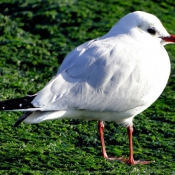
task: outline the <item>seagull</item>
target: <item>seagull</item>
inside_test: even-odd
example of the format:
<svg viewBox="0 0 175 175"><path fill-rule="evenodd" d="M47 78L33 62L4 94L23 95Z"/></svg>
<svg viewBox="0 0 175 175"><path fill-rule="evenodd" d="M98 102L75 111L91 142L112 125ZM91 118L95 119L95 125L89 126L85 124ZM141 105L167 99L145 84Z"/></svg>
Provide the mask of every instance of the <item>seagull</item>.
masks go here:
<svg viewBox="0 0 175 175"><path fill-rule="evenodd" d="M42 90L33 95L28 95L21 98L11 99L0 102L0 110L15 111L25 111L22 117L17 120L15 127L23 121L28 124L37 123L47 120L61 119L65 118L69 119L98 120L98 127L102 149L102 154L105 159L114 160L119 160L125 163L132 164L147 164L151 161L134 161L132 140L133 126L133 118L146 109L160 96L166 85L170 74L170 62L169 57L164 47L166 44L175 43L175 35L170 35L163 26L159 19L154 15L141 11L137 11L128 14L122 18L112 27L108 33L101 37L89 41L77 47L66 56L57 73ZM104 125L103 121L112 121L127 127L129 142L129 159L124 158L108 157L105 146L104 137Z"/></svg>

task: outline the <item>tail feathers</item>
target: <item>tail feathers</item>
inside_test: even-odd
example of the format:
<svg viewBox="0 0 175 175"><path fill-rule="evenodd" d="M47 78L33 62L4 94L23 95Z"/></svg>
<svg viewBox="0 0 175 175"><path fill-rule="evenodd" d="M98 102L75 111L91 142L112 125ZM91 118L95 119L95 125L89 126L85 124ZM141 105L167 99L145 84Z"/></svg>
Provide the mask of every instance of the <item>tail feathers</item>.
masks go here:
<svg viewBox="0 0 175 175"><path fill-rule="evenodd" d="M32 101L36 96L36 95L30 95L25 97L19 98L11 99L3 101L0 101L0 110L11 110L20 109L35 108L31 103Z"/></svg>

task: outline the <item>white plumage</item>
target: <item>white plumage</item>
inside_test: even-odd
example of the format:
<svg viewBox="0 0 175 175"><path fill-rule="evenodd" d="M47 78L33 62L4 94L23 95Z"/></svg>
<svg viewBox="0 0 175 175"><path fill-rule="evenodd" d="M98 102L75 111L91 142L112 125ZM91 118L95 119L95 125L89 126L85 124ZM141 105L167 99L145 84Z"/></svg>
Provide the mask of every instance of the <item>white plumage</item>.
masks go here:
<svg viewBox="0 0 175 175"><path fill-rule="evenodd" d="M114 121L121 124L127 125L131 125L133 117L147 108L157 99L163 90L167 82L170 71L170 65L169 58L163 46L165 44L160 37L169 35L160 22L155 16L144 12L135 12L127 15L120 20L107 34L102 37L85 43L77 47L69 54L67 56L60 67L55 78L47 84L45 88L38 92L36 98L31 102L35 107L40 108L40 111L55 111L50 113L40 112L34 113L25 120L26 123L36 123L45 120L60 118L79 118L87 120L101 120ZM156 34L152 35L146 30L150 28L156 29Z"/></svg>
<svg viewBox="0 0 175 175"><path fill-rule="evenodd" d="M59 69L57 75L39 92L34 96L29 96L0 102L0 110L8 110L31 111L26 113L16 122L16 127L23 119L25 123L36 123L48 120L67 118L90 120L99 120L99 130L102 147L102 155L107 159L117 159L132 164L146 164L150 161L134 161L132 145L132 135L133 129L132 124L133 118L147 108L159 97L166 85L170 74L170 61L164 46L166 44L175 42L175 36L169 34L163 26L157 17L147 13L138 11L129 14L125 16L116 24L112 28L107 34L99 38L87 42L79 46L67 55ZM117 158L109 158L106 153L103 134L104 126L102 121L111 121L128 126L129 145L130 151L129 159Z"/></svg>

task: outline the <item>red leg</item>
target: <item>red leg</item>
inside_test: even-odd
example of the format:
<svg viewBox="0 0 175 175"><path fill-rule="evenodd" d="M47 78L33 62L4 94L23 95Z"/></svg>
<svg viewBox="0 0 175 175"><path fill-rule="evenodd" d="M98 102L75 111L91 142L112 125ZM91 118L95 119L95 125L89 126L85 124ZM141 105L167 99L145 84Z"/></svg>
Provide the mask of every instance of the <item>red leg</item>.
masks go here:
<svg viewBox="0 0 175 175"><path fill-rule="evenodd" d="M108 157L107 153L106 152L105 144L104 139L104 126L103 121L99 121L98 124L98 129L100 136L101 145L102 149L102 155L105 159L112 160L120 160L121 158L112 157Z"/></svg>
<svg viewBox="0 0 175 175"><path fill-rule="evenodd" d="M129 164L148 164L152 161L143 161L137 160L139 161L134 161L133 152L133 147L132 138L133 130L133 126L131 125L132 126L128 126L127 131L128 131L129 145L129 153L130 151L129 156L129 160L126 162Z"/></svg>
<svg viewBox="0 0 175 175"><path fill-rule="evenodd" d="M105 144L104 139L104 126L103 121L99 121L98 124L98 130L100 135L100 139L102 148L102 155L105 159L112 160L119 160L124 163L131 164L148 164L151 162L149 161L135 161L133 155L133 149L132 138L133 130L133 126L128 126L127 131L128 131L129 145L129 159L124 158L122 157L118 158L114 157L108 157L107 153L106 152Z"/></svg>
<svg viewBox="0 0 175 175"><path fill-rule="evenodd" d="M128 126L127 131L128 131L129 145L129 157L128 164L134 164L133 150L132 136L133 132L133 126Z"/></svg>

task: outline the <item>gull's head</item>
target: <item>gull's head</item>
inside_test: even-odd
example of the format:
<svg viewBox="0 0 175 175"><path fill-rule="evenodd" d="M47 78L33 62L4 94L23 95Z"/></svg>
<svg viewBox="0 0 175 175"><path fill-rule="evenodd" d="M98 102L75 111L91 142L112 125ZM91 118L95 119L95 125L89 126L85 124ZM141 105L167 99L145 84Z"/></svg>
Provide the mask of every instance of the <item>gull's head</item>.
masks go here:
<svg viewBox="0 0 175 175"><path fill-rule="evenodd" d="M117 34L129 34L137 38L144 38L144 37L149 39L157 40L163 45L170 43L174 43L175 41L175 37L174 35L170 35L166 30L159 19L155 16L151 14L145 12L139 11L135 11L137 12L130 13L125 16L119 20L119 22L111 29L110 33L117 32Z"/></svg>

